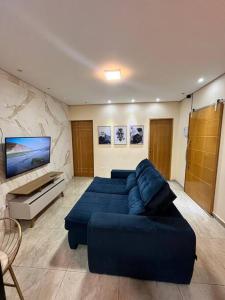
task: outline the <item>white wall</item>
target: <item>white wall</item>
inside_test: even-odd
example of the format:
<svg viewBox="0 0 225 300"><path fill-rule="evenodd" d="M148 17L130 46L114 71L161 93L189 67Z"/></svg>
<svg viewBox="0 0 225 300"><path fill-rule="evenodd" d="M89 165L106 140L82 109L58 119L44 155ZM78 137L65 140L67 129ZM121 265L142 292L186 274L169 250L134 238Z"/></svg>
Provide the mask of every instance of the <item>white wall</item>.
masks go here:
<svg viewBox="0 0 225 300"><path fill-rule="evenodd" d="M175 145L175 141L177 133L179 110L179 102L172 102L170 103L149 103L119 104L76 106L71 106L69 114L70 120L93 120L94 140L94 170L95 176L110 176L111 169L116 168L130 169L135 168L138 163L144 158L148 157L149 133L149 120L156 118L174 118L173 144L172 159L171 177L174 178L175 170L175 163L177 155ZM113 132L113 126L118 125L127 125L128 133L128 145L98 145L97 126L108 125L112 126L112 134ZM129 125L133 125L144 125L144 145L129 145ZM112 138L112 143L114 142Z"/></svg>
<svg viewBox="0 0 225 300"><path fill-rule="evenodd" d="M224 110L221 138L219 157L217 178L216 187L214 207L214 214L219 218L225 222L225 162L225 112ZM178 130L178 141L177 145L179 154L175 172L177 181L182 185L184 185L184 179L186 160L185 162L185 157L187 141L183 134L183 127L188 126L189 114L191 107L190 99L186 99L180 103L180 114ZM219 99L225 99L225 75L224 75L212 82L195 93L194 92L193 104L193 108L196 109L208 105L215 103Z"/></svg>
<svg viewBox="0 0 225 300"><path fill-rule="evenodd" d="M3 138L7 136L42 136L47 135L52 137L51 159L51 163L45 166L7 180L5 178L3 149L1 146L0 155L0 209L4 206L6 194L11 190L19 186L24 184L28 181L36 178L51 170L60 170L64 171L66 179L70 179L73 173L72 162L72 154L71 131L70 123L68 120L68 106L38 90L32 86L1 70L0 71L0 127L4 134Z"/></svg>

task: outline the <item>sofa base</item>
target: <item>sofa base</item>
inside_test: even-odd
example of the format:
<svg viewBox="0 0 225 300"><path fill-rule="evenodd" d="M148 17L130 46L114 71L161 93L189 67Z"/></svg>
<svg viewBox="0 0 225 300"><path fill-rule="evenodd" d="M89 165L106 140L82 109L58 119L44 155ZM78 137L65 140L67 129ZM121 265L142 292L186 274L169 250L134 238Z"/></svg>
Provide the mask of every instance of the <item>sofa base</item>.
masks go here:
<svg viewBox="0 0 225 300"><path fill-rule="evenodd" d="M194 263L196 258L195 253L196 238L194 232L188 224L186 220L181 217L152 217L131 215L95 213L92 216L88 224L88 256L89 270L93 273L122 276L146 280L168 282L182 284L189 284L192 278ZM175 205L174 210L176 211Z"/></svg>
<svg viewBox="0 0 225 300"><path fill-rule="evenodd" d="M75 250L75 248L76 250L79 244L77 243L78 244L73 244L69 243L71 249Z"/></svg>
<svg viewBox="0 0 225 300"><path fill-rule="evenodd" d="M68 239L69 245L71 249L75 249L77 248L79 244L87 244L86 234L82 234L84 233L84 228L81 226L76 229L72 229L68 231Z"/></svg>
<svg viewBox="0 0 225 300"><path fill-rule="evenodd" d="M152 262L153 268L149 268L144 264L134 264L130 263L130 265L124 264L121 265L121 262L115 261L109 257L107 261L105 257L101 257L101 261L97 261L89 260L89 269L91 273L103 274L108 275L127 277L143 280L157 281L162 282L166 282L178 284L190 284L191 279L193 271L194 261L187 262L180 266L176 267L172 266L165 268L163 266L159 266L159 268L155 268L154 264Z"/></svg>
<svg viewBox="0 0 225 300"><path fill-rule="evenodd" d="M70 233L69 231L68 233L68 239L69 245L71 249L76 249L78 246L78 244L76 240L74 239L73 238Z"/></svg>

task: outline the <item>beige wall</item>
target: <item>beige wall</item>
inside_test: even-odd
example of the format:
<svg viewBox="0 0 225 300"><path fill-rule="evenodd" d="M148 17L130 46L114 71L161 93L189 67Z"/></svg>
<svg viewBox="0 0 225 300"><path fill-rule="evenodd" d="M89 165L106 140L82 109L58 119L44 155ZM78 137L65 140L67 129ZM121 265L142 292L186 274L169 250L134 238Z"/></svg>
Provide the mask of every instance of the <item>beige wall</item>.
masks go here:
<svg viewBox="0 0 225 300"><path fill-rule="evenodd" d="M47 135L52 137L51 159L51 163L45 166L7 180L5 178L3 149L1 146L0 155L0 209L4 206L6 194L11 190L23 184L32 179L34 179L50 170L60 170L64 171L66 179L70 179L73 173L72 162L71 128L68 119L68 106L57 100L36 89L32 86L1 70L0 71L0 127L3 132L3 138L7 136L42 136Z"/></svg>
<svg viewBox="0 0 225 300"><path fill-rule="evenodd" d="M225 222L225 162L225 111L223 117L223 121L221 139L219 158L218 170L216 188L214 208L214 214ZM187 141L183 134L183 130L185 126L188 126L188 121L191 104L189 99L183 100L180 105L180 114L178 130L178 141L177 145L179 154L175 172L177 181L182 185L184 185L185 163L185 157L186 147ZM195 93L194 92L193 104L193 108L196 109L208 105L215 103L217 100L222 98L225 99L225 75L222 76L206 86Z"/></svg>
<svg viewBox="0 0 225 300"><path fill-rule="evenodd" d="M177 153L176 154L175 140L177 131L179 112L179 103L175 102L169 103L145 103L100 105L76 106L71 106L69 115L71 120L93 120L94 140L94 170L95 176L110 176L111 169L115 168L132 169L144 158L148 157L149 133L149 120L152 118L174 118L174 124L173 148L172 157L172 167L171 174L173 179L175 176L175 164ZM128 144L119 146L115 145L98 145L97 126L106 125L112 126L112 144L113 142L113 126L118 125L128 125L127 130L131 124L136 125L144 125L144 145L129 145L129 134L128 137Z"/></svg>

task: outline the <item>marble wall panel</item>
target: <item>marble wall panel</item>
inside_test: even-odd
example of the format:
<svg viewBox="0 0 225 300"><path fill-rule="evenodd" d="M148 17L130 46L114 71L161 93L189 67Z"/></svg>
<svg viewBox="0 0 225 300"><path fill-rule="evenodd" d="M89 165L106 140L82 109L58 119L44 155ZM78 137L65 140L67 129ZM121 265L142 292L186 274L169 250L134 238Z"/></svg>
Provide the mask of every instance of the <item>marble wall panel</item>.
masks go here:
<svg viewBox="0 0 225 300"><path fill-rule="evenodd" d="M71 128L68 119L68 106L25 82L24 82L0 69L0 126L2 133L0 132L1 141L0 150L0 209L4 209L6 194L11 190L27 182L40 176L49 171L56 170L64 172L66 180L71 179L73 174L72 159ZM50 164L17 176L10 179L5 179L4 160L4 138L13 136L52 136L51 159Z"/></svg>

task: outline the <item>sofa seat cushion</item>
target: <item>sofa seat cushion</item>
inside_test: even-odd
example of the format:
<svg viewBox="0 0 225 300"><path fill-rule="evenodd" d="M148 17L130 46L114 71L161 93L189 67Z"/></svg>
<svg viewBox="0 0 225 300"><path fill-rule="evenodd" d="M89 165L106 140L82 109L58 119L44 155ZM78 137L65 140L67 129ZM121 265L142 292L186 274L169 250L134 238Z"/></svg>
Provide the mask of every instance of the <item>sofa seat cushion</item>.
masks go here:
<svg viewBox="0 0 225 300"><path fill-rule="evenodd" d="M136 215L140 215L144 213L145 211L145 209L143 201L142 201L138 186L136 186L132 188L129 193L128 200L129 214Z"/></svg>
<svg viewBox="0 0 225 300"><path fill-rule="evenodd" d="M145 206L148 205L148 204L154 196L162 187L165 183L166 181L156 169L152 167L147 167L141 174L138 179L138 185L142 200L143 201Z"/></svg>
<svg viewBox="0 0 225 300"><path fill-rule="evenodd" d="M86 191L88 192L101 193L108 194L112 194L127 195L128 193L127 188L126 190L126 185L120 184L101 183L99 182L93 181L89 186Z"/></svg>
<svg viewBox="0 0 225 300"><path fill-rule="evenodd" d="M93 182L103 184L109 184L122 185L126 185L127 181L126 177L125 179L123 178L109 178L97 177L98 176L94 177Z"/></svg>
<svg viewBox="0 0 225 300"><path fill-rule="evenodd" d="M85 192L78 201L68 214L65 219L65 228L68 230L75 228L77 223L86 224L88 223L92 213L99 212L109 213L128 214L128 196L123 195L107 194L99 193Z"/></svg>

